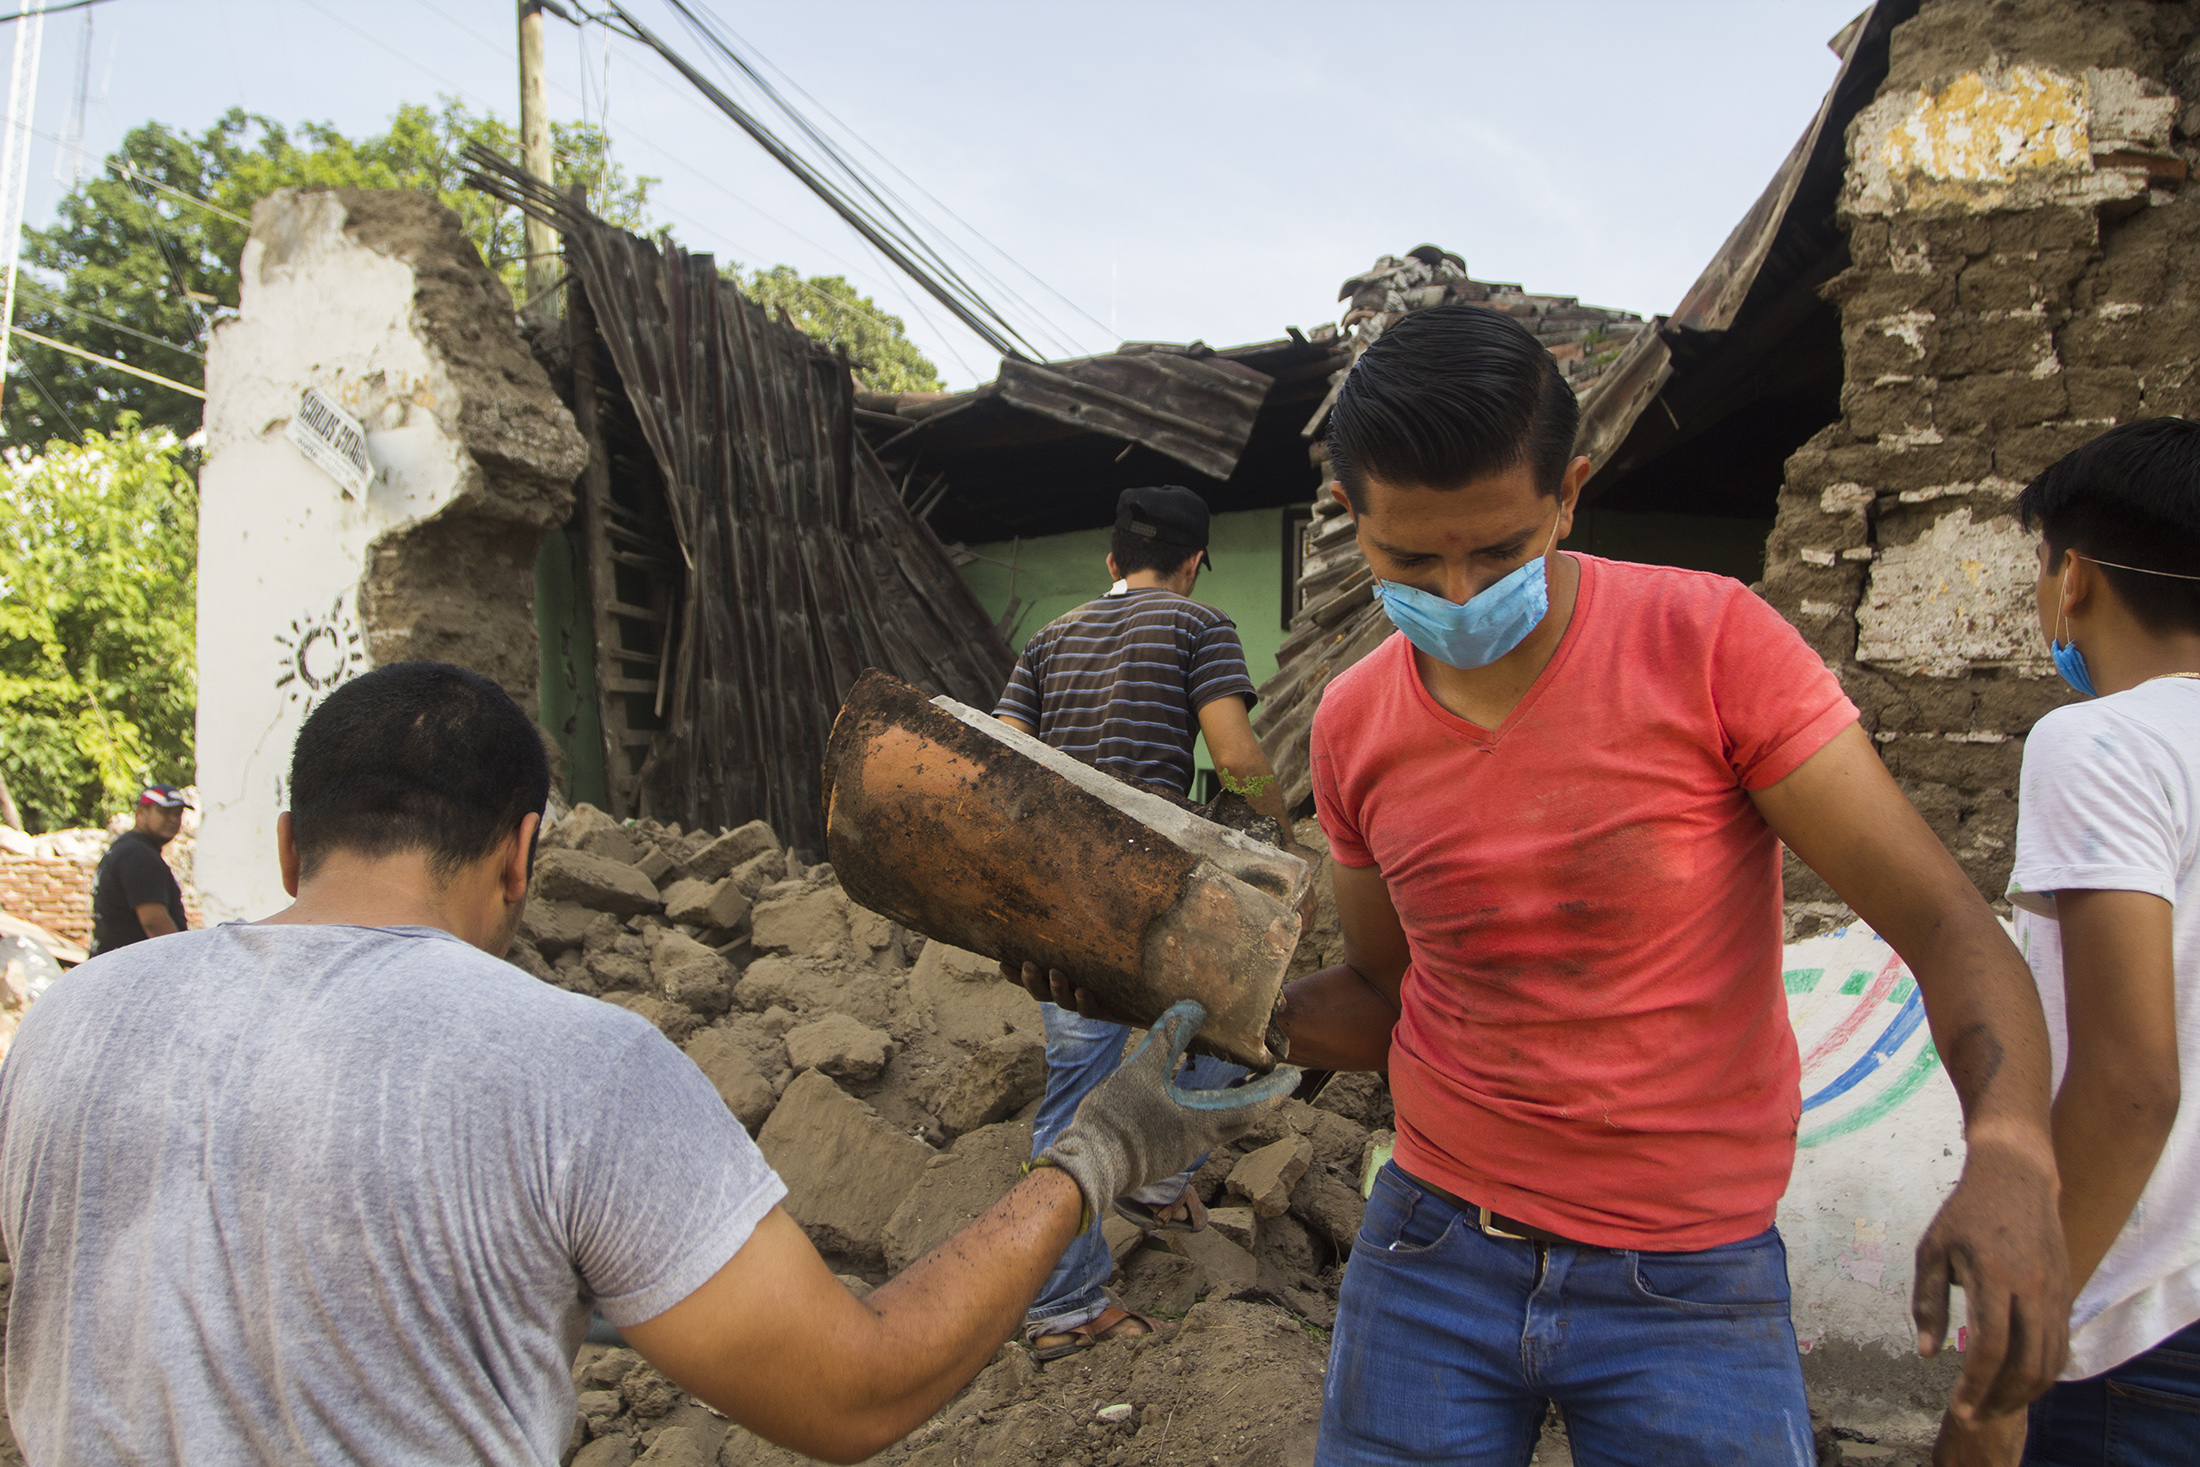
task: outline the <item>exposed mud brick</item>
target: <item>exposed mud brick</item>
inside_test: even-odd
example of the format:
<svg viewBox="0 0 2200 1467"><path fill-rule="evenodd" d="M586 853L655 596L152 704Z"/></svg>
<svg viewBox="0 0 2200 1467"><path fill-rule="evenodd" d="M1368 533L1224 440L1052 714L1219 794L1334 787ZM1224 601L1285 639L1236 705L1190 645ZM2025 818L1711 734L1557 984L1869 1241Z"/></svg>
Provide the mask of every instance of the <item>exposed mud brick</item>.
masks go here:
<svg viewBox="0 0 2200 1467"><path fill-rule="evenodd" d="M829 1011L843 1013L875 1027L885 1027L893 1021L893 988L877 974L851 972L838 966L776 956L754 960L734 988L735 1003L746 1010L761 1011L776 1005L792 1011L812 1014Z"/></svg>
<svg viewBox="0 0 2200 1467"><path fill-rule="evenodd" d="M887 1268L897 1272L909 1266L998 1201L1020 1180L1020 1167L1030 1156L1032 1133L1029 1123L1010 1123L980 1128L964 1136L926 1168L892 1214L884 1234Z"/></svg>
<svg viewBox="0 0 2200 1467"><path fill-rule="evenodd" d="M2021 764L2022 741L2012 738L2000 743L1951 742L1944 738L1912 737L1881 745L1882 760L1897 779L1942 783L1955 786L2015 788Z"/></svg>
<svg viewBox="0 0 2200 1467"><path fill-rule="evenodd" d="M635 1445L632 1439L621 1433L613 1432L590 1441L581 1447L572 1459L570 1467L630 1467L635 1458ZM607 1396L616 1402L616 1397L607 1392L594 1393Z"/></svg>
<svg viewBox="0 0 2200 1467"><path fill-rule="evenodd" d="M712 839L692 853L684 863L684 872L687 877L716 882L738 867L761 854L780 855L780 842L768 825L759 819Z"/></svg>
<svg viewBox="0 0 2200 1467"><path fill-rule="evenodd" d="M1266 1145L1244 1157L1233 1170L1226 1185L1231 1194L1245 1198L1254 1211L1263 1218L1279 1217L1288 1209L1292 1190L1312 1163L1313 1144L1302 1136L1292 1136Z"/></svg>
<svg viewBox="0 0 2200 1467"><path fill-rule="evenodd" d="M1209 1209L1207 1225L1221 1236L1249 1250L1253 1246L1258 1220L1257 1214L1249 1207L1217 1207Z"/></svg>
<svg viewBox="0 0 2200 1467"><path fill-rule="evenodd" d="M952 1080L939 1095L933 1107L944 1130L959 1135L1008 1118L1043 1093L1047 1076L1044 1040L1023 1030L985 1041L955 1072Z"/></svg>
<svg viewBox="0 0 2200 1467"><path fill-rule="evenodd" d="M1371 1130L1391 1123L1392 1106L1387 1085L1380 1073L1355 1071L1335 1073L1325 1084L1313 1102L1314 1108L1334 1113Z"/></svg>
<svg viewBox="0 0 2200 1467"><path fill-rule="evenodd" d="M2106 430L2109 425L2096 423L2062 422L2012 429L1999 434L1994 445L1994 472L1997 476L2022 484L2029 483L2053 463Z"/></svg>
<svg viewBox="0 0 2200 1467"><path fill-rule="evenodd" d="M665 914L671 921L704 928L735 929L749 915L751 901L727 877L711 883L691 878L675 882L664 890Z"/></svg>
<svg viewBox="0 0 2200 1467"><path fill-rule="evenodd" d="M598 912L592 915L583 934L582 949L589 956L608 951L619 950L620 939L630 935L618 917L606 912Z"/></svg>
<svg viewBox="0 0 2200 1467"><path fill-rule="evenodd" d="M553 958L562 952L581 945L589 924L596 914L578 903L553 901L542 896L538 887L532 889L519 926L519 935L533 943L545 956Z"/></svg>
<svg viewBox="0 0 2200 1467"><path fill-rule="evenodd" d="M784 860L779 852L767 851L754 856L734 869L728 878L743 895L753 902L765 888L784 878Z"/></svg>
<svg viewBox="0 0 2200 1467"><path fill-rule="evenodd" d="M1989 316L1962 315L1948 322L1927 352L1925 368L1940 377L1997 373L2051 371L2058 358L2049 315L2043 311L2001 313Z"/></svg>
<svg viewBox="0 0 2200 1467"><path fill-rule="evenodd" d="M703 1014L724 1013L731 1006L733 974L731 964L710 948L677 932L667 932L659 939L650 964L651 975L668 1000Z"/></svg>
<svg viewBox="0 0 2200 1467"><path fill-rule="evenodd" d="M1978 726L2018 735L2028 733L2034 723L2048 711L2078 700L2079 696L2057 677L1997 677L1976 679L1977 702L1974 715Z"/></svg>
<svg viewBox="0 0 2200 1467"><path fill-rule="evenodd" d="M652 973L649 963L641 957L613 949L606 949L589 956L586 961L587 970L602 990L649 990L652 986Z"/></svg>
<svg viewBox="0 0 2200 1467"><path fill-rule="evenodd" d="M1248 1129L1239 1136L1236 1144L1241 1151L1249 1153L1278 1140L1310 1133L1317 1125L1317 1116L1313 1107L1292 1097L1279 1105L1265 1108Z"/></svg>
<svg viewBox="0 0 2200 1467"><path fill-rule="evenodd" d="M1315 1166L1351 1166L1364 1149L1370 1128L1316 1106L1313 1118L1314 1126L1306 1133L1314 1148Z"/></svg>
<svg viewBox="0 0 2200 1467"><path fill-rule="evenodd" d="M1014 1029L1040 1035L1044 1030L1039 1005L1021 986L1001 980L996 962L934 940L928 943L907 976L911 998L931 1016L941 1037L960 1046L975 1047Z"/></svg>
<svg viewBox="0 0 2200 1467"><path fill-rule="evenodd" d="M886 917L850 902L848 908L848 921L851 938L855 944L874 953L884 949L894 942L894 924Z"/></svg>
<svg viewBox="0 0 2200 1467"><path fill-rule="evenodd" d="M2067 370L2066 375L2070 414L2073 418L2128 422L2148 415L2142 380L2125 367L2080 367Z"/></svg>
<svg viewBox="0 0 2200 1467"><path fill-rule="evenodd" d="M1842 389L1842 403L1849 422L1861 436L1899 435L1932 430L1935 413L1934 402L1939 383L1930 378L1914 378L1906 381L1852 382Z"/></svg>
<svg viewBox="0 0 2200 1467"><path fill-rule="evenodd" d="M654 883L634 866L584 851L555 849L539 853L533 879L533 891L548 901L572 901L602 912L630 915L659 910L662 902Z"/></svg>
<svg viewBox="0 0 2200 1467"><path fill-rule="evenodd" d="M1285 1213L1274 1217L1262 1217L1257 1220L1253 1250L1257 1261L1266 1265L1285 1277L1315 1274L1322 1263L1310 1234L1302 1223Z"/></svg>
<svg viewBox="0 0 2200 1467"><path fill-rule="evenodd" d="M712 1028L699 1031L690 1040L685 1050L716 1090L731 1112L753 1136L772 1112L776 1099L769 1083L760 1074L745 1047L723 1030Z"/></svg>
<svg viewBox="0 0 2200 1467"><path fill-rule="evenodd" d="M666 1415L680 1404L680 1392L668 1380L644 1363L635 1367L620 1383L619 1394L629 1410L637 1417L649 1419Z"/></svg>
<svg viewBox="0 0 2200 1467"><path fill-rule="evenodd" d="M654 883L664 886L667 877L674 873L678 863L658 845L651 844L634 863L639 870Z"/></svg>
<svg viewBox="0 0 2200 1467"><path fill-rule="evenodd" d="M1986 433L2033 426L2062 417L2069 408L2067 385L2060 371L2040 378L2028 372L1995 372L1942 381L1935 403L1934 419L1943 433Z"/></svg>
<svg viewBox="0 0 2200 1467"><path fill-rule="evenodd" d="M751 940L758 951L805 957L833 957L845 951L850 939L848 898L835 886L823 886L788 896L760 901L752 912Z"/></svg>
<svg viewBox="0 0 2200 1467"><path fill-rule="evenodd" d="M1126 1306L1141 1313L1164 1318L1178 1317L1189 1310L1209 1284L1203 1269L1190 1258L1155 1249L1138 1249L1123 1263L1121 1293Z"/></svg>
<svg viewBox="0 0 2200 1467"><path fill-rule="evenodd" d="M859 1083L876 1078L884 1070L893 1050L891 1036L843 1013L829 1013L822 1018L790 1030L784 1039L790 1063L797 1071L818 1070L844 1083Z"/></svg>
<svg viewBox="0 0 2200 1467"><path fill-rule="evenodd" d="M1196 1233L1167 1233L1156 1235L1167 1250L1188 1258L1199 1265L1214 1292L1225 1294L1253 1286L1260 1275L1257 1260L1248 1249L1210 1229Z"/></svg>
<svg viewBox="0 0 2200 1467"><path fill-rule="evenodd" d="M583 802L576 805L567 816L541 835L540 849L577 849L631 863L639 853L617 820L593 804Z"/></svg>
<svg viewBox="0 0 2200 1467"><path fill-rule="evenodd" d="M1291 1211L1341 1254L1349 1252L1360 1228L1366 1203L1355 1187L1348 1185L1323 1165L1308 1169L1293 1189L1290 1202ZM1357 1157L1347 1171L1357 1170Z"/></svg>
<svg viewBox="0 0 2200 1467"><path fill-rule="evenodd" d="M883 1263L887 1224L924 1174L927 1161L937 1154L926 1144L888 1128L870 1107L847 1095L827 1075L811 1069L792 1080L758 1137L761 1151L789 1188L786 1209L824 1251L842 1253L874 1265Z"/></svg>
<svg viewBox="0 0 2200 1467"><path fill-rule="evenodd" d="M533 944L522 938L517 938L511 945L506 954L507 961L541 981L556 984L559 976Z"/></svg>
<svg viewBox="0 0 2200 1467"><path fill-rule="evenodd" d="M655 1026L675 1045L683 1045L704 1021L687 1007L674 1004L654 994L621 990L603 993L602 1000L637 1013Z"/></svg>
<svg viewBox="0 0 2200 1467"><path fill-rule="evenodd" d="M638 1461L640 1467L715 1467L720 1439L726 1432L721 1426L715 1433L697 1426L680 1425L664 1430Z"/></svg>

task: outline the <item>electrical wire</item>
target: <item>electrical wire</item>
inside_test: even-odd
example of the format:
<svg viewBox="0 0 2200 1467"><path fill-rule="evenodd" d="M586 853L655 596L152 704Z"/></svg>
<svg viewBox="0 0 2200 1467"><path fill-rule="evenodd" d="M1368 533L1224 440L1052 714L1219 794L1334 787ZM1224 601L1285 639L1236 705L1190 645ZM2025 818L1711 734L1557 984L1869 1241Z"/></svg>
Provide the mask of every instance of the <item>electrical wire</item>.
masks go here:
<svg viewBox="0 0 2200 1467"><path fill-rule="evenodd" d="M134 328L108 317L65 302L34 286L19 284L19 290L41 299L49 306L86 318L154 345L194 357L203 363L206 359L202 352L182 346Z"/></svg>
<svg viewBox="0 0 2200 1467"><path fill-rule="evenodd" d="M82 428L49 388L25 357L18 355L11 360L11 369L29 376L40 395L66 425L72 437L81 440L83 433Z"/></svg>

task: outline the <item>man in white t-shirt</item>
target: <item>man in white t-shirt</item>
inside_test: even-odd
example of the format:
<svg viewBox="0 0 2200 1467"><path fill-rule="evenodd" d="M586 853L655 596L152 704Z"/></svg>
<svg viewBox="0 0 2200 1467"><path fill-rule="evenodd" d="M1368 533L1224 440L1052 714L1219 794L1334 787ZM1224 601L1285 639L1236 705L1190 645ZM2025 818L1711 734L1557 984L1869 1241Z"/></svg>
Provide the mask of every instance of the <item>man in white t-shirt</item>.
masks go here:
<svg viewBox="0 0 2200 1467"><path fill-rule="evenodd" d="M2200 1460L2200 1104L2180 1108L2181 1071L2200 1073L2200 422L2161 417L2114 428L2054 464L2022 493L2019 516L2043 531L2037 609L2059 673L2089 700L2048 713L2028 735L2022 771L2016 860L2009 888L2019 940L2042 992L2057 1079L2053 1129L2074 1298L2063 1380L2022 1415L1973 1433L1949 1421L1938 1461L2035 1464L2188 1464Z"/></svg>

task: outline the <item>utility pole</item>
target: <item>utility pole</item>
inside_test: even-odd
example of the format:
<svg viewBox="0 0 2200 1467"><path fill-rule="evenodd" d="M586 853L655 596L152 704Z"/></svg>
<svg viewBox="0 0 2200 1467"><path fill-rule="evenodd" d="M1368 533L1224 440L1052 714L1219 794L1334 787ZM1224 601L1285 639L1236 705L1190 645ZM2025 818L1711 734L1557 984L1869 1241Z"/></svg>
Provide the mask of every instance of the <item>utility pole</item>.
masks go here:
<svg viewBox="0 0 2200 1467"><path fill-rule="evenodd" d="M520 123L521 163L526 172L546 187L554 187L554 160L548 112L543 43L544 18L542 0L518 0L518 48L520 68ZM557 315L557 300L550 294L561 273L557 232L531 215L523 215L525 252L523 296L540 310Z"/></svg>
<svg viewBox="0 0 2200 1467"><path fill-rule="evenodd" d="M0 291L0 397L4 397L6 372L11 350L24 201L29 169L28 157L42 44L45 0L19 0L19 14L25 18L17 21L4 135L0 133L0 235L4 235L6 258L4 291Z"/></svg>

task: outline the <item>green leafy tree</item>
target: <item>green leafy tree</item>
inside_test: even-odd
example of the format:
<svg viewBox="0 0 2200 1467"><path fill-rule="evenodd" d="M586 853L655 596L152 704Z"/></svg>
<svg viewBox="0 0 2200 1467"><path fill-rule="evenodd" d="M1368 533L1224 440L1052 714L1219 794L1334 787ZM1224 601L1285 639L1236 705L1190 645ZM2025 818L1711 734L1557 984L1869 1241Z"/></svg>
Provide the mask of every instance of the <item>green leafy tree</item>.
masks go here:
<svg viewBox="0 0 2200 1467"><path fill-rule="evenodd" d="M935 367L906 336L902 319L883 311L841 276L801 276L792 266L778 265L769 270L756 270L743 279L736 266L722 272L750 297L769 308L784 310L797 327L815 339L847 346L857 380L867 389L884 392L935 391L943 386Z"/></svg>
<svg viewBox="0 0 2200 1467"><path fill-rule="evenodd" d="M519 151L514 127L446 99L440 109L402 105L385 133L354 141L326 124L305 124L293 132L264 117L234 108L196 137L150 121L127 134L103 173L88 178L60 201L51 227L27 230L17 322L32 331L195 387L202 386L206 330L216 308L238 304L238 266L254 203L281 187L417 188L432 192L458 212L471 239L517 295L521 279L522 225L519 213L465 186L461 174L463 148L474 141L510 157ZM191 395L16 338L4 408L5 436L18 444L114 429L125 412L186 437L199 426L201 403ZM650 177L630 177L610 159L602 129L585 124L552 124L558 184L583 183L598 215L629 228L646 229Z"/></svg>
<svg viewBox="0 0 2200 1467"><path fill-rule="evenodd" d="M17 449L0 462L0 767L28 828L35 830L103 823L147 782L187 783L193 781L195 590L197 491L173 432L143 428L126 412L112 434L90 429L80 444L54 442L38 457Z"/></svg>

